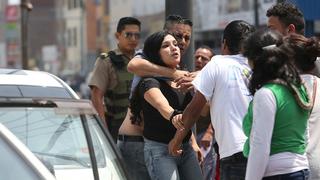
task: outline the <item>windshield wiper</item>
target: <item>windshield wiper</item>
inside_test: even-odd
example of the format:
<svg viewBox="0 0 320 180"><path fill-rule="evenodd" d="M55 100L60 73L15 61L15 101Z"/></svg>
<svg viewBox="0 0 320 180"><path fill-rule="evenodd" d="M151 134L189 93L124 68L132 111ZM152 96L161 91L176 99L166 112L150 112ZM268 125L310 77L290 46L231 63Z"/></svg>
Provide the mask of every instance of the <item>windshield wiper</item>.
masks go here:
<svg viewBox="0 0 320 180"><path fill-rule="evenodd" d="M63 121L60 125L55 131L52 136L51 136L47 145L43 150L43 151L48 152L54 145L57 141L60 136L68 129L73 121L73 120L70 116L69 114Z"/></svg>
<svg viewBox="0 0 320 180"><path fill-rule="evenodd" d="M27 98L25 99L17 98L19 99L11 98L5 98L5 100L1 100L1 97L0 100L0 107L57 107L57 105L54 101L50 100L39 100L31 99Z"/></svg>
<svg viewBox="0 0 320 180"><path fill-rule="evenodd" d="M37 152L33 151L34 154L36 154L40 155L53 157L65 160L68 160L73 161L83 166L84 167L89 168L91 167L90 163L88 163L80 159L73 156L58 154L54 154L42 152Z"/></svg>

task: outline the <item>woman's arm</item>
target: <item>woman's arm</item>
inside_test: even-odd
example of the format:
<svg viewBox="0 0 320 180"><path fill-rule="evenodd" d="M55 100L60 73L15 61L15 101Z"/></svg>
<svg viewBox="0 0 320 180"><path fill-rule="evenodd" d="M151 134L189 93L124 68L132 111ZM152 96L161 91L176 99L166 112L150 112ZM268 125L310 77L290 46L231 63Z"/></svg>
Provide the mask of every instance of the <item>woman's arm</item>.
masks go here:
<svg viewBox="0 0 320 180"><path fill-rule="evenodd" d="M159 88L151 88L145 92L144 95L144 99L149 103L156 109L160 112L160 113L165 119L169 120L172 113L173 113L174 109L170 106L168 101L162 93Z"/></svg>
<svg viewBox="0 0 320 180"><path fill-rule="evenodd" d="M253 103L253 123L250 135L250 150L249 154L247 167L246 172L246 180L258 179L262 179L268 164L270 153L271 140L273 132L273 128L275 119L276 109L276 101L274 96L270 89L262 88L255 93Z"/></svg>
<svg viewBox="0 0 320 180"><path fill-rule="evenodd" d="M192 131L192 134L190 140L191 145L196 154L198 161L199 164L201 165L203 163L204 159L204 157L198 144L197 143L194 133Z"/></svg>
<svg viewBox="0 0 320 180"><path fill-rule="evenodd" d="M142 77L147 76L162 76L171 78L176 79L184 76L189 73L186 71L178 70L165 67L154 64L149 61L142 58L136 57L135 57L128 63L127 68L127 70L130 72Z"/></svg>

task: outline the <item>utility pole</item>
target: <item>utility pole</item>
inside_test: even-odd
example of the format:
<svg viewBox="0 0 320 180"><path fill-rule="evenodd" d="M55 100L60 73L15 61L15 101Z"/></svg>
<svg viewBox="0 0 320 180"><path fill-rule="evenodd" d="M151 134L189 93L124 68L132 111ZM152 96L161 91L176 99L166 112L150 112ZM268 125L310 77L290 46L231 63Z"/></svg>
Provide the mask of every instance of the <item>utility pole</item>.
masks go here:
<svg viewBox="0 0 320 180"><path fill-rule="evenodd" d="M81 0L80 8L81 12L80 25L80 41L81 59L80 57L81 62L80 73L82 76L86 74L87 72L87 54L85 48L85 42L86 42L84 38L87 37L86 34L86 28L85 24L86 20L86 9L85 2L87 1Z"/></svg>
<svg viewBox="0 0 320 180"><path fill-rule="evenodd" d="M259 4L258 0L254 0L254 17L255 27L258 28L259 26Z"/></svg>
<svg viewBox="0 0 320 180"><path fill-rule="evenodd" d="M22 61L22 67L23 69L27 69L29 68L28 63L28 14L32 9L33 7L31 3L27 0L21 0L21 6L20 4L21 10L21 43Z"/></svg>
<svg viewBox="0 0 320 180"><path fill-rule="evenodd" d="M193 15L192 10L193 4L193 0L166 0L165 8L165 12L166 16L173 14L181 15L183 17L193 20ZM183 65L185 65L189 71L195 70L194 69L194 62L193 58L194 46L194 40L195 39L191 38L190 43L190 45L187 51L183 57Z"/></svg>

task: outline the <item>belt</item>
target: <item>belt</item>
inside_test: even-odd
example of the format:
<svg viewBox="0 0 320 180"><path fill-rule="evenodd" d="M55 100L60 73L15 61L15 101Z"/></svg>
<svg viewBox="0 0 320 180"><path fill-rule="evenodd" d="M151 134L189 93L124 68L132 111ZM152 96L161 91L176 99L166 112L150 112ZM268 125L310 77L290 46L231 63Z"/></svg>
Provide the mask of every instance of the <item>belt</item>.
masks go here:
<svg viewBox="0 0 320 180"><path fill-rule="evenodd" d="M228 157L223 158L219 161L227 162L231 162L229 163L234 162L232 163L239 162L243 162L245 161L246 163L247 159L248 158L244 157L243 152L239 152L237 153L236 153Z"/></svg>
<svg viewBox="0 0 320 180"><path fill-rule="evenodd" d="M118 136L118 140L122 141L133 142L144 142L143 136L137 136L127 135L123 135L119 134Z"/></svg>

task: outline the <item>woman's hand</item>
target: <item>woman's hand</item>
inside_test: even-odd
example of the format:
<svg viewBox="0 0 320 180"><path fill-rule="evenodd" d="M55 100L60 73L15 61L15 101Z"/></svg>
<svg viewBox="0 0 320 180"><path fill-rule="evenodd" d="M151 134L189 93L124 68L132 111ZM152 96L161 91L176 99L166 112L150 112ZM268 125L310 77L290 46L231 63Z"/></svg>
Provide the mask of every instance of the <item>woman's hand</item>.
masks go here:
<svg viewBox="0 0 320 180"><path fill-rule="evenodd" d="M183 92L187 92L193 89L193 85L192 82L194 79L194 77L192 76L183 76L185 77L181 77L174 80L174 81L179 89Z"/></svg>
<svg viewBox="0 0 320 180"><path fill-rule="evenodd" d="M169 154L173 156L178 156L182 154L181 143L182 142L177 142L179 141L175 138L174 138L169 142L168 146Z"/></svg>
<svg viewBox="0 0 320 180"><path fill-rule="evenodd" d="M199 165L203 165L202 164L204 160L204 158L200 148L197 143L195 139L192 139L191 141L191 145L197 156L198 161Z"/></svg>
<svg viewBox="0 0 320 180"><path fill-rule="evenodd" d="M171 121L174 126L177 130L183 130L185 129L183 123L182 118L182 114L177 114L179 115L175 115L172 119Z"/></svg>

